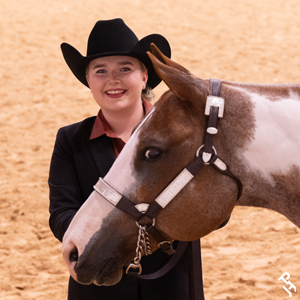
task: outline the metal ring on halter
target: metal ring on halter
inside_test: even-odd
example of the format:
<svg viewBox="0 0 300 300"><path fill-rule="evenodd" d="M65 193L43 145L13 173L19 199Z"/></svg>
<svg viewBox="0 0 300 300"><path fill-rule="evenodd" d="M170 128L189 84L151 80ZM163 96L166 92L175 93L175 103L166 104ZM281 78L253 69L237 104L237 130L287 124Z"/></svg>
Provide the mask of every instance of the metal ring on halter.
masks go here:
<svg viewBox="0 0 300 300"><path fill-rule="evenodd" d="M136 204L135 206L137 210L143 214L146 213L148 208L150 204L148 203L138 203L140 204ZM154 228L155 224L155 217L152 221L152 225ZM136 222L136 224L139 228L140 225L137 220Z"/></svg>
<svg viewBox="0 0 300 300"><path fill-rule="evenodd" d="M203 152L202 157L203 161L205 165L209 165L209 162L211 158L211 153L209 153ZM196 152L196 157L200 156L199 155L200 150L205 146L203 145L201 146L200 146ZM215 155L217 155L217 151L215 147L213 145L212 148L214 151Z"/></svg>
<svg viewBox="0 0 300 300"><path fill-rule="evenodd" d="M144 225L140 225L137 220L136 222L135 222L138 228L140 228L140 226L144 226ZM154 227L155 225L155 217L152 221L152 225L150 226ZM146 226L147 225L145 225L145 226Z"/></svg>
<svg viewBox="0 0 300 300"><path fill-rule="evenodd" d="M200 156L199 155L200 150L204 147L204 144L200 146L196 152L196 157ZM214 151L215 155L217 155L217 152L214 146L212 146L212 148Z"/></svg>

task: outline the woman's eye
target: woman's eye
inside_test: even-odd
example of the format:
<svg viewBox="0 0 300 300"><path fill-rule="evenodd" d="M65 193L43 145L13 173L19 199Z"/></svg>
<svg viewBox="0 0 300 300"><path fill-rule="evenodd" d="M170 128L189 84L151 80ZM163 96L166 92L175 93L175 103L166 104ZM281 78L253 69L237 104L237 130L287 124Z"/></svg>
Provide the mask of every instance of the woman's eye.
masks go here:
<svg viewBox="0 0 300 300"><path fill-rule="evenodd" d="M105 73L107 71L103 69L99 69L99 71L98 69L96 73Z"/></svg>
<svg viewBox="0 0 300 300"><path fill-rule="evenodd" d="M161 153L159 150L151 149L149 151L148 149L145 153L145 156L146 158L151 160L158 159L160 157Z"/></svg>
<svg viewBox="0 0 300 300"><path fill-rule="evenodd" d="M120 70L123 72L130 71L130 68L126 67L125 67Z"/></svg>

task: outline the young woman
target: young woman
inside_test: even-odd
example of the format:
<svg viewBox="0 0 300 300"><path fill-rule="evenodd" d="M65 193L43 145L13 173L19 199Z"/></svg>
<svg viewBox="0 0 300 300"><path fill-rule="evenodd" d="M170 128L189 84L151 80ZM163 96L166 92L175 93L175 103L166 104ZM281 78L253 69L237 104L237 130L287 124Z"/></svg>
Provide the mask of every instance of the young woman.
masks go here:
<svg viewBox="0 0 300 300"><path fill-rule="evenodd" d="M51 162L49 179L50 195L50 226L56 238L62 241L63 236L75 214L93 190L93 185L98 181L99 177L104 177L127 141L133 129L150 109L151 105L146 99L149 95L149 90L155 87L160 81L146 53L150 48L150 43L154 42L166 56L170 57L170 45L162 35L153 34L139 40L121 18L105 21L98 21L91 32L89 37L86 57L82 56L77 50L70 45L65 43L61 45L64 57L71 70L81 83L90 88L94 98L101 108L98 115L59 129L55 144ZM156 300L165 299L180 300L189 299L189 292L188 257L185 253L175 267L167 274L159 279L151 280L144 280L124 274L122 280L114 286L81 285L70 277L68 299L74 300L78 299L121 300ZM142 259L143 273L151 273L164 266L171 257L158 249L153 254Z"/></svg>

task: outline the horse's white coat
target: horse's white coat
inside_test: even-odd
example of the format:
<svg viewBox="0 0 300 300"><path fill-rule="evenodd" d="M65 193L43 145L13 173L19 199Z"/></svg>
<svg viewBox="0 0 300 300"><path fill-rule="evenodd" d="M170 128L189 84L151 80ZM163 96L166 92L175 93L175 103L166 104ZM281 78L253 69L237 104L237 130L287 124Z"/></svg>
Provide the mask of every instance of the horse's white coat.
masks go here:
<svg viewBox="0 0 300 300"><path fill-rule="evenodd" d="M145 118L134 132L126 144L125 148L121 152L118 158L110 170L105 177L105 181L118 192L123 195L130 189L134 189L134 185L136 180L133 174L133 163L134 153L136 149L136 145L138 144L139 140L139 134L141 126L149 119L154 111L154 107Z"/></svg>
<svg viewBox="0 0 300 300"><path fill-rule="evenodd" d="M79 257L83 252L85 247L94 233L98 231L101 227L103 219L114 209L114 206L98 193L94 191L84 203L80 209L80 213L76 213L63 237L62 250L62 254L65 261L69 270L71 276L77 281L77 276L74 270L74 268L76 261L70 262L69 257L71 252L77 249Z"/></svg>
<svg viewBox="0 0 300 300"><path fill-rule="evenodd" d="M300 98L298 94L290 92L290 97L280 100L272 101L258 94L248 92L254 104L254 112L256 121L255 136L251 143L247 145L247 149L242 155L247 161L252 169L259 170L272 184L272 179L271 174L278 173L284 173L288 172L291 166L296 164L300 167L300 158L299 154L300 144Z"/></svg>

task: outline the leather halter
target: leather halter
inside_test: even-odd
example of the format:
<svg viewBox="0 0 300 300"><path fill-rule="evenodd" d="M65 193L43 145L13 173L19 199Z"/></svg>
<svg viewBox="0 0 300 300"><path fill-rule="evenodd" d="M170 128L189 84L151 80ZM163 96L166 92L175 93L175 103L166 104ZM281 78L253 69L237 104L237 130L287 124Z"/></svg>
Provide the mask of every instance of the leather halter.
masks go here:
<svg viewBox="0 0 300 300"><path fill-rule="evenodd" d="M172 247L172 241L166 241L162 235L155 227L155 218L163 208L165 208L172 200L197 174L205 165L211 165L222 174L230 177L236 181L238 188L238 194L237 201L240 197L242 192L242 184L238 178L232 174L228 165L218 157L217 152L213 146L214 136L218 133L217 126L218 118L222 118L224 111L224 99L219 97L221 86L220 80L210 79L210 90L211 94L207 98L205 113L208 117L207 127L204 139L204 144L199 148L193 161L186 166L183 170L164 190L151 204L145 203L135 204L112 188L101 178L99 180L94 187L94 189L117 208L128 214L136 221L138 225L146 226L146 231L156 239L161 249L168 254L172 254L175 252ZM223 227L229 221L230 215L219 227ZM199 152L203 149L202 156ZM141 266L139 266L141 271Z"/></svg>

